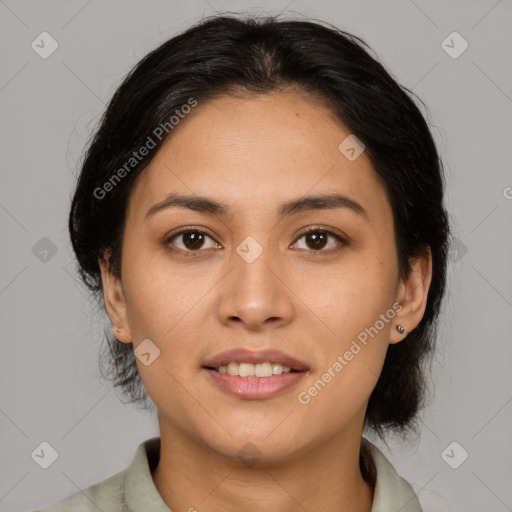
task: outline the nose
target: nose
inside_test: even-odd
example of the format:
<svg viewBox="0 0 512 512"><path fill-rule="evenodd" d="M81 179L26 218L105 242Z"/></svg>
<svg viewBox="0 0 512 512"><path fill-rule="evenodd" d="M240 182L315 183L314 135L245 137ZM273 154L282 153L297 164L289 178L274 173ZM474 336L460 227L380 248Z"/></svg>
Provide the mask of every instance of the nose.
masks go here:
<svg viewBox="0 0 512 512"><path fill-rule="evenodd" d="M232 269L223 281L219 288L218 315L222 324L233 326L238 324L247 330L256 331L265 329L269 326L275 328L284 326L291 322L295 313L294 300L291 284L289 274L286 270L284 261L279 261L276 251L265 250L253 260L246 259L234 251L231 259Z"/></svg>

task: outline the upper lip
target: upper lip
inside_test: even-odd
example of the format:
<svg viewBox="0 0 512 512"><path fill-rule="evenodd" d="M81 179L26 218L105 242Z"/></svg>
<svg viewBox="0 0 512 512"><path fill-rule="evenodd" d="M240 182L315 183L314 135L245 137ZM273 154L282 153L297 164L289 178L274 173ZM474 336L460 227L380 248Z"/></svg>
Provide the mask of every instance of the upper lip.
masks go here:
<svg viewBox="0 0 512 512"><path fill-rule="evenodd" d="M278 363L284 366L289 366L291 369L299 371L308 370L307 364L293 357L276 350L270 349L258 351L253 351L243 348L238 348L220 353L205 362L202 367L218 368L220 366L226 365L231 362L242 362L256 364L266 362Z"/></svg>

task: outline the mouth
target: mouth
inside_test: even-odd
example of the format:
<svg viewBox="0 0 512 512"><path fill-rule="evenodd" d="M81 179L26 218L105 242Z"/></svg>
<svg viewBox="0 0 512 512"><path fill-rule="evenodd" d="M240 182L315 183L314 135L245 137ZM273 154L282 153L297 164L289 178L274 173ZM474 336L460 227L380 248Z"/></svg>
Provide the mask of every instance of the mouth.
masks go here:
<svg viewBox="0 0 512 512"><path fill-rule="evenodd" d="M223 391L233 396L248 400L270 398L292 387L308 373L309 368L304 362L275 350L268 350L257 352L252 352L245 349L236 349L218 355L205 363L202 368L210 376L210 381Z"/></svg>
<svg viewBox="0 0 512 512"><path fill-rule="evenodd" d="M269 377L284 373L305 371L309 369L306 363L296 358L277 350L269 349L256 352L241 348L239 348L220 353L208 360L203 364L203 368L205 368L235 376L248 377L254 376L259 377Z"/></svg>

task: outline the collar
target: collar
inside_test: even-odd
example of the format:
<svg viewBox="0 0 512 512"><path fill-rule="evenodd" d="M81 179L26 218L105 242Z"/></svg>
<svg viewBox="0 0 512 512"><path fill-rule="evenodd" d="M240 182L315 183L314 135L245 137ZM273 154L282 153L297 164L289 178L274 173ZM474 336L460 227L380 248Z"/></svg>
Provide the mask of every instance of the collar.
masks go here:
<svg viewBox="0 0 512 512"><path fill-rule="evenodd" d="M366 465L369 467L370 479L374 478L375 483L374 488L374 495L371 512L422 512L420 504L412 488L408 482L399 475L391 463L377 446L362 436L361 447L361 451L363 458L365 452L371 454L371 462L366 461Z"/></svg>

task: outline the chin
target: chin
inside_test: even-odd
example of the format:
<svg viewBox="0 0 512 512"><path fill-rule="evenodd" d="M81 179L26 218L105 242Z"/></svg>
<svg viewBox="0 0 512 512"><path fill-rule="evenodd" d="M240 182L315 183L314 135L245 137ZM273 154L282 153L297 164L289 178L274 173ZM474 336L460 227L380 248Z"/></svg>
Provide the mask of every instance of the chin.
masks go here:
<svg viewBox="0 0 512 512"><path fill-rule="evenodd" d="M250 436L234 437L229 446L222 445L212 447L219 455L235 461L239 461L248 468L270 466L274 466L287 460L293 457L296 447L283 445L282 440L272 441L255 439Z"/></svg>

